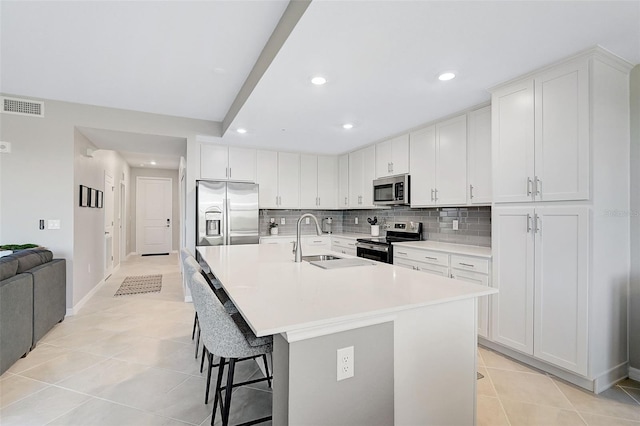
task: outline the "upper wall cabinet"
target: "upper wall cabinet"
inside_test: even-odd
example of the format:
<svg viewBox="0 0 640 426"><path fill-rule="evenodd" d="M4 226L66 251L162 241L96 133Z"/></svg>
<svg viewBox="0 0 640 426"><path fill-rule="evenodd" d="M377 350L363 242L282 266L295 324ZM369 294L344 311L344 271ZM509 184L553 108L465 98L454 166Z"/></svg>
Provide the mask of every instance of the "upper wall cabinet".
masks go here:
<svg viewBox="0 0 640 426"><path fill-rule="evenodd" d="M349 205L349 155L345 154L338 158L338 202L337 206L340 208L347 208Z"/></svg>
<svg viewBox="0 0 640 426"><path fill-rule="evenodd" d="M467 157L468 171L468 198L469 204L490 204L492 200L491 145L491 106L482 108L468 113L468 153Z"/></svg>
<svg viewBox="0 0 640 426"><path fill-rule="evenodd" d="M300 202L299 194L300 186L300 154L259 150L257 153L257 183L260 185L259 190L259 208L299 208Z"/></svg>
<svg viewBox="0 0 640 426"><path fill-rule="evenodd" d="M580 59L553 68L532 77L510 83L495 90L492 94L492 143L494 182L494 202L524 202L539 201L584 200L589 198L589 94L588 59Z"/></svg>
<svg viewBox="0 0 640 426"><path fill-rule="evenodd" d="M331 156L321 156L302 154L300 157L300 208L335 208L337 204L338 163L337 157Z"/></svg>
<svg viewBox="0 0 640 426"><path fill-rule="evenodd" d="M375 177L375 146L370 146L363 149L349 153L349 207L354 208L373 208L373 181Z"/></svg>
<svg viewBox="0 0 640 426"><path fill-rule="evenodd" d="M466 115L462 115L442 122L422 130L410 134L411 206L416 207L442 205L464 205L467 201L466 179L467 169L467 156L466 152L467 138Z"/></svg>
<svg viewBox="0 0 640 426"><path fill-rule="evenodd" d="M203 144L200 145L201 179L230 180L256 182L256 150L254 149L231 147L221 145Z"/></svg>
<svg viewBox="0 0 640 426"><path fill-rule="evenodd" d="M409 134L405 134L384 142L376 144L376 176L377 178L400 174L409 173Z"/></svg>

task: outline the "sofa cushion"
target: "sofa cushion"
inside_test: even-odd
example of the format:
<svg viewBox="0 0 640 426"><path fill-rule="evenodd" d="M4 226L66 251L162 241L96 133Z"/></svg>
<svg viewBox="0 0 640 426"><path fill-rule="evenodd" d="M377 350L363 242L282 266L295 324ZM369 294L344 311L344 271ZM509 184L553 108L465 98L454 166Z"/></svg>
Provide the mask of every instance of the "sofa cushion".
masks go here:
<svg viewBox="0 0 640 426"><path fill-rule="evenodd" d="M18 268L17 273L22 273L36 266L38 266L51 261L53 259L53 255L51 251L44 249L29 249L27 250L22 250L9 256L17 257L18 263Z"/></svg>
<svg viewBox="0 0 640 426"><path fill-rule="evenodd" d="M0 258L0 281L4 280L16 275L18 268L18 260L11 255Z"/></svg>

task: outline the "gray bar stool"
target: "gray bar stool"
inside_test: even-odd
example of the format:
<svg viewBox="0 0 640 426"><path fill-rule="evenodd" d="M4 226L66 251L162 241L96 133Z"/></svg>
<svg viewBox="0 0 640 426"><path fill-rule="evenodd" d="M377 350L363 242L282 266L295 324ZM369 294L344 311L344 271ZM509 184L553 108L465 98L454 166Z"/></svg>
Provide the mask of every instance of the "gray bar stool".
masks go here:
<svg viewBox="0 0 640 426"><path fill-rule="evenodd" d="M226 312L221 302L210 289L208 284L202 275L196 272L190 276L194 302L198 313L203 343L209 352L220 356L211 425L214 424L218 401L220 404L223 426L228 426L232 392L234 387L271 380L265 355L272 352L272 339L266 338L256 338L254 343L262 339L263 344L256 346L251 345L230 314ZM241 360L258 358L262 357L265 367L267 377L234 384L233 380L236 362ZM270 416L243 423L243 425L255 424L271 420ZM222 379L226 363L228 363L227 381L226 386L222 386ZM207 388L210 384L208 379Z"/></svg>
<svg viewBox="0 0 640 426"><path fill-rule="evenodd" d="M192 254L185 248L182 248L180 252L183 271L185 280L190 291L192 294L191 287L191 283L188 277L188 271L186 263L185 263L188 258L193 258ZM198 321L198 315L196 310L194 319L192 335L192 340L196 339L195 338L196 329L198 329L198 339L196 342L196 346L195 357L197 360L198 353L200 333Z"/></svg>

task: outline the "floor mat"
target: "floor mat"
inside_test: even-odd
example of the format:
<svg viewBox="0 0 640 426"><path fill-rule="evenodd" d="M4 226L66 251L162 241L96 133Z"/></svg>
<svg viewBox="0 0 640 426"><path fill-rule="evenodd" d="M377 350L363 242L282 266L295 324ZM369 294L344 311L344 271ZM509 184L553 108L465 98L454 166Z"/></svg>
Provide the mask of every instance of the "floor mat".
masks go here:
<svg viewBox="0 0 640 426"><path fill-rule="evenodd" d="M127 276L117 291L113 296L118 296L156 292L160 292L162 287L162 274L156 275Z"/></svg>

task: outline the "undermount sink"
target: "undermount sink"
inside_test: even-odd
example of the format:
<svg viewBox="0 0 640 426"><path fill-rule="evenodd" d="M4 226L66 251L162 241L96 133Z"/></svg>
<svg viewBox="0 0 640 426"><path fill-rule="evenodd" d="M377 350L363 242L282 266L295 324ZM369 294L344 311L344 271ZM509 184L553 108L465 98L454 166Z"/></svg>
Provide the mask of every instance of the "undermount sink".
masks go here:
<svg viewBox="0 0 640 426"><path fill-rule="evenodd" d="M311 262L316 261L325 261L342 259L343 258L331 255L309 255L307 256L302 256L302 260L305 261Z"/></svg>

